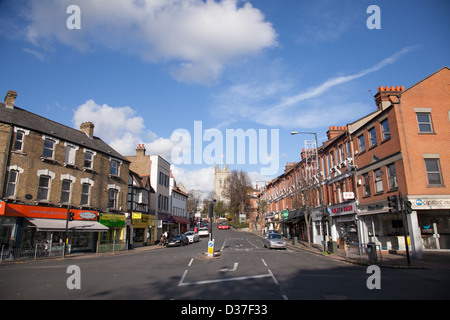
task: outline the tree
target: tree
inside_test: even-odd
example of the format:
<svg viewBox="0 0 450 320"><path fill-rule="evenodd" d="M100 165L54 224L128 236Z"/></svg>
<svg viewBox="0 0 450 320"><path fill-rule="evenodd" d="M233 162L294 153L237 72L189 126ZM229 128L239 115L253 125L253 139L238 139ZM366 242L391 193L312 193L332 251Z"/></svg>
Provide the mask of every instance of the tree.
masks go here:
<svg viewBox="0 0 450 320"><path fill-rule="evenodd" d="M295 194L293 198L293 207L303 212L305 220L307 240L308 242L308 247L311 247L311 235L310 231L311 227L312 217L311 211L316 207L317 201L317 190L313 185L312 181L307 181L304 177L298 181L298 190Z"/></svg>
<svg viewBox="0 0 450 320"><path fill-rule="evenodd" d="M225 181L225 186L224 195L229 202L229 212L233 214L233 220L238 221L238 214L246 214L246 209L250 203L250 198L252 187L251 180L247 173L243 171L232 170L229 176Z"/></svg>
<svg viewBox="0 0 450 320"><path fill-rule="evenodd" d="M195 190L191 189L193 190L189 190L189 195L188 197L186 207L187 205L187 211L192 213L196 213L198 209L198 207L201 201L203 193L199 190Z"/></svg>

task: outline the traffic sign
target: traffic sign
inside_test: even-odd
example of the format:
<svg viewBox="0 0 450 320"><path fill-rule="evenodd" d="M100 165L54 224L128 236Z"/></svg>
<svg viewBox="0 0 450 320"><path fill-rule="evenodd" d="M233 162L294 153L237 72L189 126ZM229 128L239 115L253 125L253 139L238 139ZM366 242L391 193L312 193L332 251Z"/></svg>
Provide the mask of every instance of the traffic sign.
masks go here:
<svg viewBox="0 0 450 320"><path fill-rule="evenodd" d="M212 240L208 242L208 255L209 257L213 257L214 251L214 240Z"/></svg>

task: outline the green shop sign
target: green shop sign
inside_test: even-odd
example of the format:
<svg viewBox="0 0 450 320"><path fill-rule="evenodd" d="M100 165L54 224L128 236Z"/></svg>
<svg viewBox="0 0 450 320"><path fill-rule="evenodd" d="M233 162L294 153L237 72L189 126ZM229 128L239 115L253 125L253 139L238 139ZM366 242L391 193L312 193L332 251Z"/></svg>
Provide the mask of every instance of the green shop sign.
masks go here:
<svg viewBox="0 0 450 320"><path fill-rule="evenodd" d="M103 214L102 212L99 222L102 224L108 227L125 227L125 215L123 214Z"/></svg>

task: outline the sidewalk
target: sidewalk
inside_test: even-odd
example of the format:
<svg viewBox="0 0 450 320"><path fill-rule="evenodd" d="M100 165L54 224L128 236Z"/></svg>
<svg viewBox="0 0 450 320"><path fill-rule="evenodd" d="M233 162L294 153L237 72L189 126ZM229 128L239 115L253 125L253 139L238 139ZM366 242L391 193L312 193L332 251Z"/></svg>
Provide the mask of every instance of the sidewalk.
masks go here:
<svg viewBox="0 0 450 320"><path fill-rule="evenodd" d="M309 248L306 242L300 241L295 245L292 244L292 239L286 239L289 248L295 249L326 257L332 259L339 260L344 262L362 265L373 265L375 264L381 267L392 268L419 269L444 270L450 270L450 251L424 251L423 256L421 260L414 259L410 252L410 264L408 265L406 253L396 253L382 252L381 257L380 256L380 252L378 252L378 262L369 262L367 254L362 254L362 259L357 257L347 259L346 254L344 249L339 249L337 254L329 254L323 251L323 247L314 243ZM261 232L250 230L247 231L250 232L261 237L262 237Z"/></svg>
<svg viewBox="0 0 450 320"><path fill-rule="evenodd" d="M410 264L408 265L407 257L405 252L401 253L396 253L382 252L380 258L380 254L378 251L378 258L376 262L369 261L367 254L363 254L362 258L351 258L347 259L344 249L339 249L337 254L332 254L324 253L322 248L317 245L314 245L308 248L306 243L300 242L295 246L291 244L291 240L287 240L289 247L294 248L314 254L324 256L328 258L361 265L377 265L381 267L394 268L423 269L446 270L450 270L450 251L425 251L421 260L418 260L412 257L410 252Z"/></svg>

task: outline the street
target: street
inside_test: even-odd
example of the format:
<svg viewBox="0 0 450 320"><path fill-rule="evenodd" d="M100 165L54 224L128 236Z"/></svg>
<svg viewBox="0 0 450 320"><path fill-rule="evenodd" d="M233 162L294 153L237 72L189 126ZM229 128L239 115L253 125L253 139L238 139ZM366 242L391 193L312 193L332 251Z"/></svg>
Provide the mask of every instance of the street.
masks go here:
<svg viewBox="0 0 450 320"><path fill-rule="evenodd" d="M89 299L212 300L306 300L377 299L450 299L450 275L447 270L395 269L380 268L380 289L368 289L367 281L371 274L367 273L367 267L351 264L312 254L290 247L286 250L270 250L263 247L261 237L249 232L229 230L219 230L213 226L216 256L212 258L206 257L208 238L201 238L200 242L181 247L165 248L150 250L134 250L113 256L91 256L54 260L4 264L0 266L0 299ZM69 289L67 283L72 274L67 268L72 265L79 266L80 288Z"/></svg>

